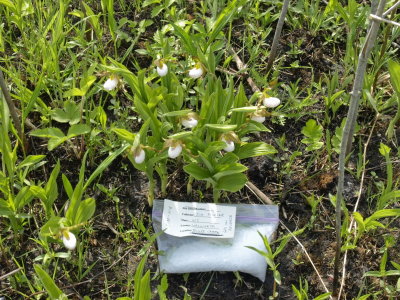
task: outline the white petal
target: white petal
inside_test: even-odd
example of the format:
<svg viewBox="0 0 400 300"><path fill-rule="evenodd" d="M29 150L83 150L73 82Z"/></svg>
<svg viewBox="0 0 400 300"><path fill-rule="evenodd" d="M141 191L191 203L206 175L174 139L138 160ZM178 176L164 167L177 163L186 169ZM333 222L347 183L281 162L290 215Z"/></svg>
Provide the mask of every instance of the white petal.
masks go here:
<svg viewBox="0 0 400 300"><path fill-rule="evenodd" d="M189 71L189 76L194 79L196 79L202 76L203 75L203 71L202 68L195 68L197 67L193 68Z"/></svg>
<svg viewBox="0 0 400 300"><path fill-rule="evenodd" d="M263 123L264 122L266 118L263 116L252 116L251 119L252 120L259 123Z"/></svg>
<svg viewBox="0 0 400 300"><path fill-rule="evenodd" d="M141 164L145 159L145 152L142 148L138 155L135 156L134 159L137 164Z"/></svg>
<svg viewBox="0 0 400 300"><path fill-rule="evenodd" d="M75 236L72 232L67 232L62 235L62 240L65 247L70 250L74 250L75 249L77 244L77 240Z"/></svg>
<svg viewBox="0 0 400 300"><path fill-rule="evenodd" d="M279 99L275 97L267 97L269 98L264 98L263 103L263 105L269 108L274 108L278 106L281 102L280 99Z"/></svg>
<svg viewBox="0 0 400 300"><path fill-rule="evenodd" d="M107 79L103 86L105 90L111 91L112 90L116 88L118 84L118 79L116 78L111 78Z"/></svg>
<svg viewBox="0 0 400 300"><path fill-rule="evenodd" d="M182 146L180 145L175 146L177 147L169 147L168 152L168 156L173 159L179 156L182 151Z"/></svg>
<svg viewBox="0 0 400 300"><path fill-rule="evenodd" d="M182 121L182 125L187 128L193 128L193 127L197 126L198 122L199 121L193 118L188 118L190 119L183 119Z"/></svg>
<svg viewBox="0 0 400 300"><path fill-rule="evenodd" d="M161 68L157 67L156 70L157 68L157 72L160 77L162 77L166 75L167 75L168 71L168 67L164 62Z"/></svg>
<svg viewBox="0 0 400 300"><path fill-rule="evenodd" d="M235 145L233 141L225 141L224 139L222 140L226 143L226 147L222 150L225 150L227 152L231 152L235 150Z"/></svg>

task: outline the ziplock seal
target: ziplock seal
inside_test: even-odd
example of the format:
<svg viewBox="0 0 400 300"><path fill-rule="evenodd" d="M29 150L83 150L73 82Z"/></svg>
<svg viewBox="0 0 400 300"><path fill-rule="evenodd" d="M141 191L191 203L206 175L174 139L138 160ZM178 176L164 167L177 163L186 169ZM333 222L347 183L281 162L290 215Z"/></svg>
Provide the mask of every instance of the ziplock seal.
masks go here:
<svg viewBox="0 0 400 300"><path fill-rule="evenodd" d="M279 218L269 218L253 216L238 216L237 214L236 219L239 220L245 221L248 220L266 221L269 222L279 222ZM160 217L162 217L162 212L158 211L154 211L153 214L153 216Z"/></svg>

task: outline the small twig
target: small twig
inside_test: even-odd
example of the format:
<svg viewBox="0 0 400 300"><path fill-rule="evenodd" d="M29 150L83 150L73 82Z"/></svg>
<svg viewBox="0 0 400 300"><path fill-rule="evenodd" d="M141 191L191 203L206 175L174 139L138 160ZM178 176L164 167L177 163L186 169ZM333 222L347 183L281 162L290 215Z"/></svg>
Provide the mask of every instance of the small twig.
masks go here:
<svg viewBox="0 0 400 300"><path fill-rule="evenodd" d="M387 16L390 12L397 8L400 4L400 1L397 2L391 7L382 14L383 17Z"/></svg>
<svg viewBox="0 0 400 300"><path fill-rule="evenodd" d="M396 26L400 26L400 23L396 22L386 19L380 17L373 14L370 14L369 18L373 20L377 20L378 21L383 22Z"/></svg>
<svg viewBox="0 0 400 300"><path fill-rule="evenodd" d="M356 223L354 223L354 216L353 218L354 213L358 210L359 203L361 198L364 182L366 170L365 165L366 167L366 163L367 149L373 134L374 129L379 117L379 115L377 115L372 126L370 133L366 142L364 146L363 155L363 171L361 175L360 184L360 185L356 202L353 210L353 214L351 217L350 223L347 231L350 233L352 229L352 227L356 225ZM339 290L338 299L340 299L344 287L346 274L346 269L347 259L348 249L346 249L345 252L343 262L342 274L341 285Z"/></svg>
<svg viewBox="0 0 400 300"><path fill-rule="evenodd" d="M232 47L229 47L228 50L232 54L233 58L235 61L238 68L238 71L241 72L247 68L247 67L242 61L235 51L234 51ZM251 77L247 76L247 81L254 93L256 92L260 92L261 91L257 86ZM247 75L249 74L246 72L241 73Z"/></svg>
<svg viewBox="0 0 400 300"><path fill-rule="evenodd" d="M20 267L4 275L0 276L0 280L3 280L12 275L18 272L23 268Z"/></svg>
<svg viewBox="0 0 400 300"><path fill-rule="evenodd" d="M318 270L312 260L308 253L308 252L304 246L300 241L280 219L280 224L284 227L295 240L300 246L305 254L307 258L311 264L319 279L325 291L325 292L329 293L329 291L324 282ZM330 299L333 299L332 295L331 297L330 295Z"/></svg>
<svg viewBox="0 0 400 300"><path fill-rule="evenodd" d="M264 193L255 186L252 182L248 181L246 184L246 187L250 190L265 203L270 205L274 205L273 201Z"/></svg>
<svg viewBox="0 0 400 300"><path fill-rule="evenodd" d="M284 1L281 13L276 27L273 41L266 69L266 73L268 74L270 70L271 69L276 56L277 50L278 45L284 23L285 18L287 13L290 0L284 0Z"/></svg>

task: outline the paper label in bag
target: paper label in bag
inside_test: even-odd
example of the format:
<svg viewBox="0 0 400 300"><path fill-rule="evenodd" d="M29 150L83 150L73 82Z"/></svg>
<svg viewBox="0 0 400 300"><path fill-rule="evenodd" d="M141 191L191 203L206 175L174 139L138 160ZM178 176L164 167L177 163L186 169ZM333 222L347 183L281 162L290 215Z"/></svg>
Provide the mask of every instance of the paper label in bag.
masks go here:
<svg viewBox="0 0 400 300"><path fill-rule="evenodd" d="M233 238L235 230L236 207L205 203L187 202L177 202L169 200L164 200L164 206L162 218L162 228L167 234L179 237L190 236L217 238Z"/></svg>

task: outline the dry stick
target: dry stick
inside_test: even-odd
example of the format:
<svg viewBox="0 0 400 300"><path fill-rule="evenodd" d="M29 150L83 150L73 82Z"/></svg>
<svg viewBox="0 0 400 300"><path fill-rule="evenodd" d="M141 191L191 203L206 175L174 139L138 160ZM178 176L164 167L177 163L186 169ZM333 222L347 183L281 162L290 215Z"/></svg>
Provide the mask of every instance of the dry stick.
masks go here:
<svg viewBox="0 0 400 300"><path fill-rule="evenodd" d="M360 201L363 187L364 183L366 168L366 162L367 148L370 142L376 124L379 117L379 113L375 119L371 129L370 133L366 142L364 146L363 155L363 171L361 177L359 190L358 195L353 212L353 216L351 217L350 224L347 231L350 233L352 229L356 224L354 221L354 213L358 210L358 206ZM346 269L347 259L348 249L346 249L345 252L343 262L342 274L341 285L339 290L338 299L340 299L344 287L346 274Z"/></svg>
<svg viewBox="0 0 400 300"><path fill-rule="evenodd" d="M233 58L235 61L239 71L240 72L246 69L247 67L242 61L235 51L234 51L232 47L229 47L228 50L232 54ZM248 76L246 80L255 94L255 92L259 92L261 91L254 82L252 78ZM247 75L248 75L247 72L242 72Z"/></svg>
<svg viewBox="0 0 400 300"><path fill-rule="evenodd" d="M0 276L0 280L3 280L8 277L18 272L22 269L20 266L19 268L12 271L4 275Z"/></svg>
<svg viewBox="0 0 400 300"><path fill-rule="evenodd" d="M15 127L17 129L18 135L22 142L22 146L25 152L27 148L26 138L23 132L21 127L21 123L17 112L17 109L14 104L12 100L6 84L5 81L2 70L0 70L0 86L2 91L8 107Z"/></svg>
<svg viewBox="0 0 400 300"><path fill-rule="evenodd" d="M395 4L382 14L382 18L383 17L387 16L390 12L397 8L400 4L400 1L396 2Z"/></svg>
<svg viewBox="0 0 400 300"><path fill-rule="evenodd" d="M372 20L372 24L368 32L364 45L360 54L351 96L349 109L343 133L339 158L339 173L337 190L336 205L336 251L334 267L333 292L333 296L337 296L338 292L339 274L339 264L341 249L341 205L343 198L344 181L345 163L347 155L350 153L355 124L357 117L360 99L368 58L376 39L378 32L380 23L376 20ZM377 10L377 16L381 16L386 2L386 0L381 0Z"/></svg>
<svg viewBox="0 0 400 300"><path fill-rule="evenodd" d="M282 10L276 27L273 41L266 69L266 73L268 74L270 70L271 69L276 56L277 50L278 45L284 23L284 22L287 12L290 0L285 0L283 4Z"/></svg>
<svg viewBox="0 0 400 300"><path fill-rule="evenodd" d="M299 240L288 228L280 219L280 224L284 227L300 246L304 252L307 258L311 264L317 275L325 291L329 292L321 276L303 244ZM252 191L263 203L268 204L274 204L270 198L264 193L260 190L252 183L249 180L245 186ZM233 49L229 46L229 51L231 52L239 70L240 71L246 68L246 66L239 57ZM251 77L248 77L247 80L253 91L254 92L259 92L260 90L255 84ZM330 295L330 299L334 299L331 297Z"/></svg>

